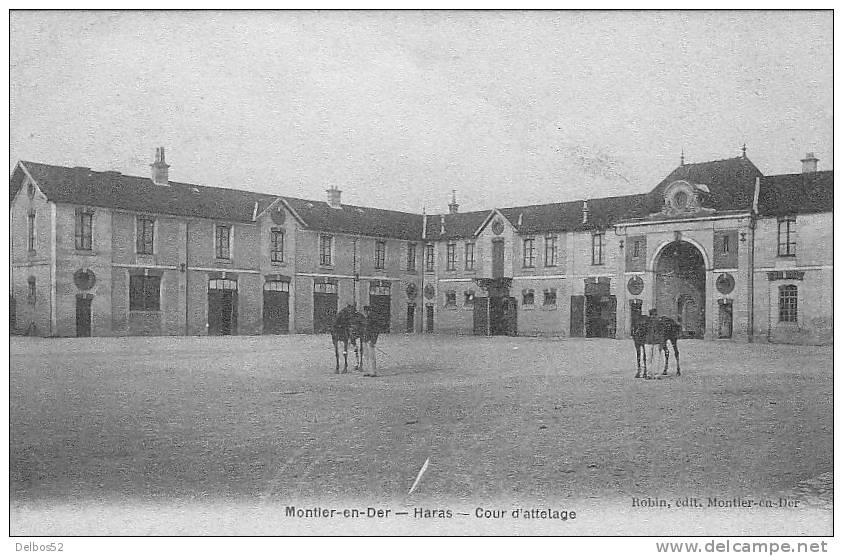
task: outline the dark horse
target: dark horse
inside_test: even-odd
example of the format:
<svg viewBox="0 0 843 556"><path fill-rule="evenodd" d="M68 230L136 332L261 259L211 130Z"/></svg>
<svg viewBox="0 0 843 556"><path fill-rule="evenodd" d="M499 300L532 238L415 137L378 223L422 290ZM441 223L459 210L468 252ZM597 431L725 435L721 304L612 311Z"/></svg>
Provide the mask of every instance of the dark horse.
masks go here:
<svg viewBox="0 0 843 556"><path fill-rule="evenodd" d="M334 324L331 329L331 337L335 352L336 364L336 373L340 373L338 344L341 342L343 345L344 362L343 373L348 372L348 363L347 359L349 342L353 345L355 353L355 370L359 370L362 366L363 350L363 335L365 331L365 317L356 311L352 304L340 311L335 320Z"/></svg>
<svg viewBox="0 0 843 556"><path fill-rule="evenodd" d="M641 356L643 352L644 366L643 378L648 378L647 369L646 345L658 345L660 352L664 351L665 363L662 375L667 375L669 356L667 342L671 341L676 360L677 376L681 376L679 352L677 341L682 332L681 325L669 317L655 315L655 310L651 310L650 316L639 315L632 324L631 334L635 345L637 361L637 373L634 378L641 378Z"/></svg>

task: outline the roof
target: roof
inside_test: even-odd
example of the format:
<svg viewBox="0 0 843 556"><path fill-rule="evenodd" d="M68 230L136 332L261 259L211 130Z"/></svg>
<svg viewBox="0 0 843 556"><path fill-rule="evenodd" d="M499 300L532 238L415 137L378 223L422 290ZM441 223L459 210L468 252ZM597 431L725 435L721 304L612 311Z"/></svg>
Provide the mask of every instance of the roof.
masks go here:
<svg viewBox="0 0 843 556"><path fill-rule="evenodd" d="M420 240L422 232L422 215L376 208L343 205L339 208L332 208L326 202L287 197L282 197L303 221L308 228L329 232L353 234L411 240Z"/></svg>
<svg viewBox="0 0 843 556"><path fill-rule="evenodd" d="M73 168L21 161L20 165L26 169L50 201L170 215L252 223L254 214L258 214L281 197L297 214L308 228L332 232L407 239L421 239L422 216L403 212L343 205L341 209L332 209L326 203L255 192L175 182L171 182L166 186L157 185L149 178L123 175L117 172L99 172L84 168ZM10 181L10 203L24 182L17 167Z"/></svg>
<svg viewBox="0 0 843 556"><path fill-rule="evenodd" d="M762 178L759 194L758 210L760 215L775 216L798 213L833 212L833 170L807 173L775 175Z"/></svg>
<svg viewBox="0 0 843 556"><path fill-rule="evenodd" d="M179 216L198 217L231 221L250 222L255 212L255 203L258 207L268 205L276 196L261 193L173 182L166 186L156 185L151 179L125 175L115 172L98 172L85 168L72 168L22 161L23 165L50 201ZM13 174L10 186L10 202L22 185L22 181Z"/></svg>
<svg viewBox="0 0 843 556"><path fill-rule="evenodd" d="M439 240L469 238L473 237L477 230L489 216L492 211L489 210L450 214L441 214L427 215L427 225L425 238L429 240ZM444 224L445 233L441 233L443 216L445 225Z"/></svg>
<svg viewBox="0 0 843 556"><path fill-rule="evenodd" d="M681 165L662 180L651 193L652 197L649 201L654 204L651 208L659 210L665 188L673 182L679 180L684 180L697 184L705 184L710 190L710 196L704 205L719 211L750 210L754 199L755 178L764 176L759 170L748 158L742 157Z"/></svg>

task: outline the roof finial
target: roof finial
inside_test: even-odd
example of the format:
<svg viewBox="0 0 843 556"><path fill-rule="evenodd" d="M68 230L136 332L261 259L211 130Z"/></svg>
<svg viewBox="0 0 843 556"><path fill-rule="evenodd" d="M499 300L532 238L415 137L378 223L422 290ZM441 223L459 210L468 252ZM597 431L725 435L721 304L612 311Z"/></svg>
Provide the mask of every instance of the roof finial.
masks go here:
<svg viewBox="0 0 843 556"><path fill-rule="evenodd" d="M685 164L684 147L682 147L680 159L680 166L684 166Z"/></svg>
<svg viewBox="0 0 843 556"><path fill-rule="evenodd" d="M746 153L747 147L745 141L744 144L742 146L742 158L746 159Z"/></svg>

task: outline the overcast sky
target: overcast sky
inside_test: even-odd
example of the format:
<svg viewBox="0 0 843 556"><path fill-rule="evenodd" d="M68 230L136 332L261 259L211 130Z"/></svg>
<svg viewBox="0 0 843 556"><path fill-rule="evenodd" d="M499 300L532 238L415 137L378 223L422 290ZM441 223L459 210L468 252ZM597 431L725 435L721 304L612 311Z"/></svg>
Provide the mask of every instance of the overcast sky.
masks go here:
<svg viewBox="0 0 843 556"><path fill-rule="evenodd" d="M454 188L464 211L649 191L678 164L683 147L690 163L738 156L745 141L749 158L766 174L799 172L806 150L820 157L820 169L832 169L832 12L355 12L12 12L10 30L10 165L21 159L147 176L156 146L165 146L172 180L321 199L331 184L343 190L343 202L413 211L443 212Z"/></svg>

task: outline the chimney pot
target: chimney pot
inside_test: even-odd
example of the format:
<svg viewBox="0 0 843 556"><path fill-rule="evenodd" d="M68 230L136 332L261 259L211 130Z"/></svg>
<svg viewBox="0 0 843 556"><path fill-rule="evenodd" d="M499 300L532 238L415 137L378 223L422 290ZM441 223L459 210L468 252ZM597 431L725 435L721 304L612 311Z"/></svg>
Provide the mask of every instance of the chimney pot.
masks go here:
<svg viewBox="0 0 843 556"><path fill-rule="evenodd" d="M456 190L452 190L452 200L450 204L448 205L450 214L456 214L458 213L459 205L456 200Z"/></svg>
<svg viewBox="0 0 843 556"><path fill-rule="evenodd" d="M157 185L167 186L169 184L168 179L168 172L169 166L165 160L163 147L156 148L155 160L151 165L152 181Z"/></svg>
<svg viewBox="0 0 843 556"><path fill-rule="evenodd" d="M817 165L818 159L815 157L813 152L807 152L805 158L801 160L802 164L802 173L813 173L817 171Z"/></svg>
<svg viewBox="0 0 843 556"><path fill-rule="evenodd" d="M336 186L332 186L326 190L327 194L327 202L330 207L336 209L341 209L341 191Z"/></svg>

